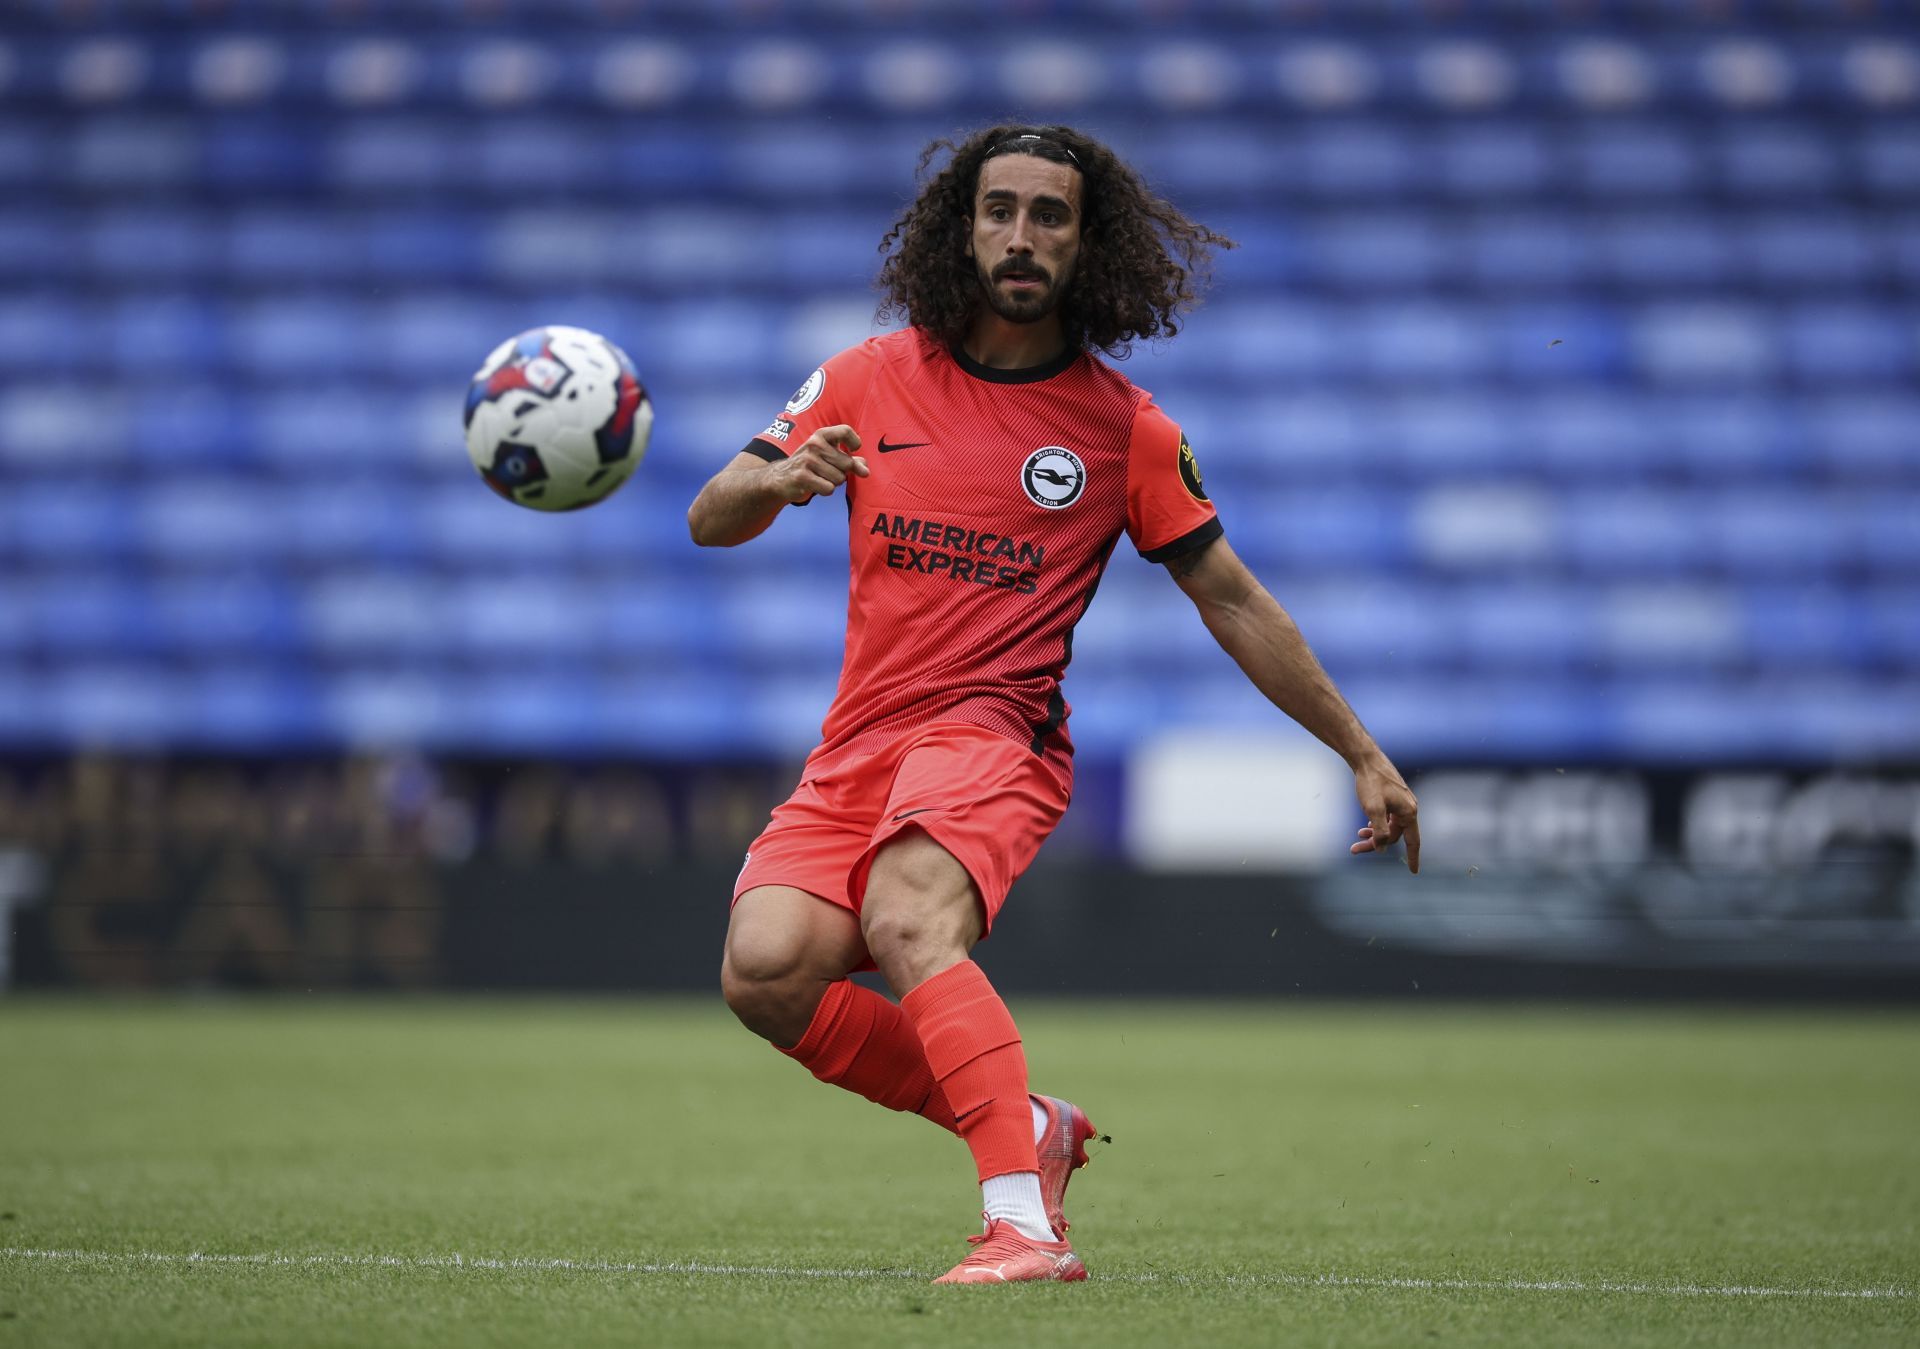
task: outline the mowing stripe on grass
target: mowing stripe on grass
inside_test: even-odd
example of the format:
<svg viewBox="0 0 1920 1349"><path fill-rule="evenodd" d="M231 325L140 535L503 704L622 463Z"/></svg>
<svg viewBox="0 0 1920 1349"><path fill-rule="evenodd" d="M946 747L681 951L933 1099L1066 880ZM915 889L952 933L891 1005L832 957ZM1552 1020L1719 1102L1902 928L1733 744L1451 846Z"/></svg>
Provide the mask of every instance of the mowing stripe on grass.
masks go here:
<svg viewBox="0 0 1920 1349"><path fill-rule="evenodd" d="M670 1275L749 1276L819 1279L927 1279L929 1273L905 1269L826 1268L739 1265L696 1262L618 1262L557 1258L321 1254L305 1255L79 1251L0 1247L0 1258L28 1261L111 1264L191 1264L275 1267L380 1267L496 1271L539 1271ZM1490 1280L1315 1274L1200 1275L1172 1273L1094 1275L1094 1281L1154 1284L1361 1288L1422 1291L1588 1292L1702 1298L1912 1299L1915 1291L1907 1288L1791 1288L1745 1285L1661 1284L1636 1282L1556 1280Z"/></svg>

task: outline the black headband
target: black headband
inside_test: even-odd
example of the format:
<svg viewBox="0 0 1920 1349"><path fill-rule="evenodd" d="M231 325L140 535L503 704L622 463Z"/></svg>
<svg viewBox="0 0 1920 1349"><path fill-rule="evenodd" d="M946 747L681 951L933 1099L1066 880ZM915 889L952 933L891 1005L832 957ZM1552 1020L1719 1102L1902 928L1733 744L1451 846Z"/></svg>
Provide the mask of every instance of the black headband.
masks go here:
<svg viewBox="0 0 1920 1349"><path fill-rule="evenodd" d="M1021 133L993 145L986 153L983 160L1004 152L1029 153L1038 145L1044 145L1065 155L1068 161L1077 169L1081 167L1077 157L1071 149L1055 140L1037 133Z"/></svg>

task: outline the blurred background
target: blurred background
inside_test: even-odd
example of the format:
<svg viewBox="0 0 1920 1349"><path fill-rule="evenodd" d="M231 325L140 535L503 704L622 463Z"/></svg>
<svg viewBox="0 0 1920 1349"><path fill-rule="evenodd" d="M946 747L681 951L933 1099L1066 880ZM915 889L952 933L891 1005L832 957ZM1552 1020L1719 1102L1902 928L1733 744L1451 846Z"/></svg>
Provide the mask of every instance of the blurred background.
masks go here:
<svg viewBox="0 0 1920 1349"><path fill-rule="evenodd" d="M683 523L687 503L824 357L874 331L871 279L926 142L1003 118L1070 122L1106 139L1186 211L1239 240L1184 334L1122 366L1185 426L1234 544L1289 610L1423 801L1425 868L1344 856L1358 814L1343 765L1263 703L1160 570L1121 550L1074 644L1077 801L982 960L1014 991L1905 997L1920 994L1920 28L1908 5L1840 0L1162 0L731 0L6 1L0 13L0 985L707 989L734 869L815 739L841 657L846 543L838 512L793 513L744 550L696 551ZM486 492L460 443L466 378L502 338L543 322L598 329L632 354L659 415L650 454L631 485L585 514L539 517Z"/></svg>

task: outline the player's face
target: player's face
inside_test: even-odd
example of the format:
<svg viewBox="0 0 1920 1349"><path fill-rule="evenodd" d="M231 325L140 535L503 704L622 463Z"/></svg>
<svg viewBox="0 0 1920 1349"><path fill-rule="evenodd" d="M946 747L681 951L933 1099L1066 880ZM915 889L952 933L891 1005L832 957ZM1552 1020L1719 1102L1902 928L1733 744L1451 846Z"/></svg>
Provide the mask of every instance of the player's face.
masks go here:
<svg viewBox="0 0 1920 1349"><path fill-rule="evenodd" d="M1072 274L1080 246L1082 174L1074 167L1025 154L1004 154L983 163L976 194L969 251L989 305L1003 319L1017 323L1034 323L1054 312Z"/></svg>

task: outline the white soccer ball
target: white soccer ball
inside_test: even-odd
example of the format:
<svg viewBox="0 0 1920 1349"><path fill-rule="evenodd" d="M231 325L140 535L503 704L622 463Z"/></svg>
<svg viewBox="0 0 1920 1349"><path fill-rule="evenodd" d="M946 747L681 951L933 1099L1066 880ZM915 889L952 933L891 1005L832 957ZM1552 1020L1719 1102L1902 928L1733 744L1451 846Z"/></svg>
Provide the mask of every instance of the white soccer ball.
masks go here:
<svg viewBox="0 0 1920 1349"><path fill-rule="evenodd" d="M573 510L602 501L629 478L646 452L653 420L653 410L628 356L606 338L582 328L552 325L527 331L497 346L474 375L465 404L466 443L472 462L490 488L514 504L544 511Z"/></svg>

